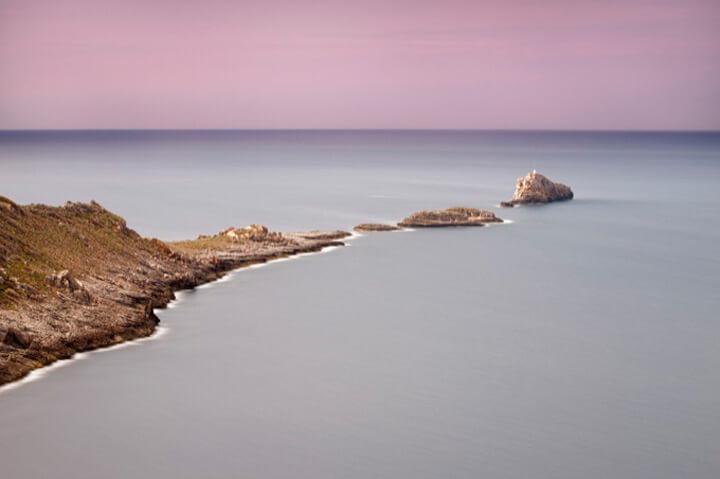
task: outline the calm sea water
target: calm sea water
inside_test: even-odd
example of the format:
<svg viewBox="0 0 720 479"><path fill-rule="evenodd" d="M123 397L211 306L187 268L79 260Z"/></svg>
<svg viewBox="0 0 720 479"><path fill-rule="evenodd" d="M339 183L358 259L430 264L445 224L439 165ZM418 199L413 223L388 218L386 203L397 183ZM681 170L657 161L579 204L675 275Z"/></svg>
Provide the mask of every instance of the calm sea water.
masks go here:
<svg viewBox="0 0 720 479"><path fill-rule="evenodd" d="M233 273L229 280L184 294L176 306L160 313L166 333L158 339L73 361L38 380L0 393L0 460L3 479L60 477L251 478L715 478L720 474L720 194L720 134L440 132L337 132L160 132L0 133L0 193L22 203L96 199L145 235L174 240L259 221L275 229L348 228L361 221L394 221L414 210L462 205L493 208L513 193L515 178L533 169L572 186L577 196L573 202L495 211L514 223L483 228L449 229L365 235L334 251Z"/></svg>

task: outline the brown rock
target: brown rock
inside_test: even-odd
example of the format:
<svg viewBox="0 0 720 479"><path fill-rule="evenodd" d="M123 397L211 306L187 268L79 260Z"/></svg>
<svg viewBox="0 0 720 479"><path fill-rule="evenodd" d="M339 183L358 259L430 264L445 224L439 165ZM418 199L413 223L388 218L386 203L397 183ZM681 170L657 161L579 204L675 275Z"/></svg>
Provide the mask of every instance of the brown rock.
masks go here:
<svg viewBox="0 0 720 479"><path fill-rule="evenodd" d="M385 224L371 223L363 223L354 227L354 230L360 232L368 232L391 231L396 231L401 229L397 226Z"/></svg>
<svg viewBox="0 0 720 479"><path fill-rule="evenodd" d="M475 208L461 207L453 207L445 210L427 211L423 211L417 212L399 222L397 226L406 227L433 227L456 226L483 226L489 223L504 221L496 217L494 213L490 211Z"/></svg>
<svg viewBox="0 0 720 479"><path fill-rule="evenodd" d="M78 280L73 277L69 270L64 270L52 275L47 277L46 279L48 283L56 287L69 289L72 292L83 288L82 283Z"/></svg>
<svg viewBox="0 0 720 479"><path fill-rule="evenodd" d="M507 202L501 202L501 206L506 207L512 207L518 204L539 204L572 199L574 195L570 187L560 183L553 182L546 177L533 171L524 177L518 178L516 184L516 190L511 200Z"/></svg>
<svg viewBox="0 0 720 479"><path fill-rule="evenodd" d="M21 331L11 326L6 333L4 338L2 342L4 344L18 348L26 349L30 346L32 342L32 338L28 334Z"/></svg>
<svg viewBox="0 0 720 479"><path fill-rule="evenodd" d="M14 202L8 198L4 197L5 196L0 196L0 212L3 211L20 215L24 215L23 209Z"/></svg>
<svg viewBox="0 0 720 479"><path fill-rule="evenodd" d="M156 238L152 238L151 240L150 238L151 243L162 253L168 256L172 255L172 252L168 246L162 241Z"/></svg>
<svg viewBox="0 0 720 479"><path fill-rule="evenodd" d="M259 242L263 241L278 242L282 242L283 238L282 234L277 232L270 232L268 228L263 225L251 224L251 225L241 228L230 227L220 232L219 235L227 237L234 241L252 241Z"/></svg>
<svg viewBox="0 0 720 479"><path fill-rule="evenodd" d="M53 286L69 290L74 296L83 302L87 303L91 301L91 296L83 284L72 275L69 270L64 270L53 275L46 277L46 281Z"/></svg>

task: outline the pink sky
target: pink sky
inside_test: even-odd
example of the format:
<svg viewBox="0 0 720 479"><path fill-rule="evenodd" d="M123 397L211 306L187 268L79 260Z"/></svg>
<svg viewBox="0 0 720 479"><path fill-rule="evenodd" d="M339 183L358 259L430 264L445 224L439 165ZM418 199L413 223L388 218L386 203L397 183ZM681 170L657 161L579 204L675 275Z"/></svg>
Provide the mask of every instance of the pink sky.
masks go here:
<svg viewBox="0 0 720 479"><path fill-rule="evenodd" d="M604 0L406 1L384 0L347 1L257 0L0 0L0 129L31 128L471 128L604 129L720 129L720 0Z"/></svg>

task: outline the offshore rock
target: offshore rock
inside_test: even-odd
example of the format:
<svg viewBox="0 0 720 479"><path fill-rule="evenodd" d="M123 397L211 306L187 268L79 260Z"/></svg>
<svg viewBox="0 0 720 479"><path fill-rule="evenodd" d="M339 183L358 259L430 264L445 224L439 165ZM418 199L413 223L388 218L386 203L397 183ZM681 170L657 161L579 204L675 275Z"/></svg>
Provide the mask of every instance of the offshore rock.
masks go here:
<svg viewBox="0 0 720 479"><path fill-rule="evenodd" d="M506 207L512 207L519 204L540 204L573 199L574 194L569 186L559 183L553 182L546 177L534 171L524 177L518 178L516 182L516 190L511 200L506 202L501 202L501 206Z"/></svg>
<svg viewBox="0 0 720 479"><path fill-rule="evenodd" d="M402 220L397 225L401 227L435 227L458 226L484 226L489 223L500 222L504 221L496 216L492 211L466 207L453 207L444 210L424 211L417 212Z"/></svg>
<svg viewBox="0 0 720 479"><path fill-rule="evenodd" d="M375 223L363 223L354 227L354 230L360 232L371 232L392 231L396 231L401 229L396 226L392 225Z"/></svg>

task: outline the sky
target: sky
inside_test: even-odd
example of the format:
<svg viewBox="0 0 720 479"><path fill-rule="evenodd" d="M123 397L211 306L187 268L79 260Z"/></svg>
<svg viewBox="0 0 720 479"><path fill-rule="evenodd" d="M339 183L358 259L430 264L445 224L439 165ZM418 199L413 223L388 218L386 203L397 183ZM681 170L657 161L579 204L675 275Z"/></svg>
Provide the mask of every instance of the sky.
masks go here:
<svg viewBox="0 0 720 479"><path fill-rule="evenodd" d="M720 0L361 0L0 0L0 129L288 129L347 128L720 130Z"/></svg>

